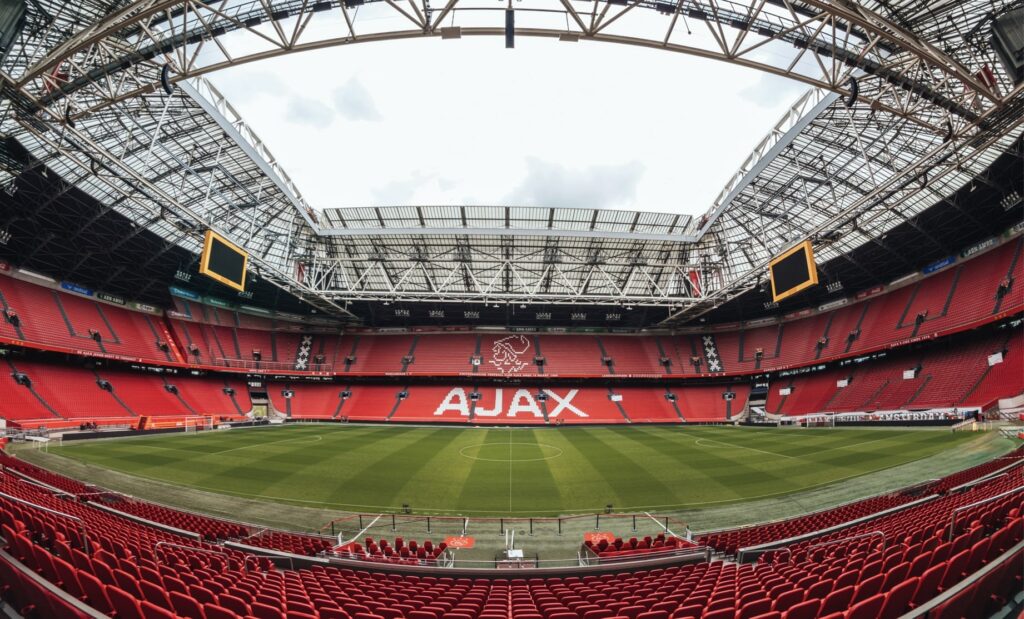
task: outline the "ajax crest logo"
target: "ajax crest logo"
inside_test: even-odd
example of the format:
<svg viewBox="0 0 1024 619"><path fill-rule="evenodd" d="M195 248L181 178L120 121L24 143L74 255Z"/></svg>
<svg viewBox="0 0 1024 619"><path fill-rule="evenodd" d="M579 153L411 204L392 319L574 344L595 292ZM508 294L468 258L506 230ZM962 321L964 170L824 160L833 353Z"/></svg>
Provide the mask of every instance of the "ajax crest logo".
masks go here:
<svg viewBox="0 0 1024 619"><path fill-rule="evenodd" d="M526 367L527 363L522 357L530 348L529 339L523 335L512 335L494 341L492 348L492 358L490 363L496 367L501 374L516 373Z"/></svg>

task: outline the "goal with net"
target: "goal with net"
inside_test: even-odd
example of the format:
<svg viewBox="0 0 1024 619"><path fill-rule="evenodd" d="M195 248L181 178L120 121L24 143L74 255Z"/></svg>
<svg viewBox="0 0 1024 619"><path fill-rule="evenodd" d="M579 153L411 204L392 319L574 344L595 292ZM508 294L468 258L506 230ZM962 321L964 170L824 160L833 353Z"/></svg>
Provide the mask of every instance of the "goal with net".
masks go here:
<svg viewBox="0 0 1024 619"><path fill-rule="evenodd" d="M213 416L191 416L185 418L184 427L186 433L195 432L213 429Z"/></svg>

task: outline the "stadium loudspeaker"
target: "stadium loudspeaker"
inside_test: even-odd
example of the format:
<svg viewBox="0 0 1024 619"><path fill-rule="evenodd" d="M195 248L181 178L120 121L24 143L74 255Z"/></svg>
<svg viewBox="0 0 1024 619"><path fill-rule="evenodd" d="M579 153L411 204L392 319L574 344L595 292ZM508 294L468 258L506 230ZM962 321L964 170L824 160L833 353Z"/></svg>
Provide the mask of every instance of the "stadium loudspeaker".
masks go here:
<svg viewBox="0 0 1024 619"><path fill-rule="evenodd" d="M515 38L515 26L514 9L506 9L505 14L505 46L508 50L514 48Z"/></svg>
<svg viewBox="0 0 1024 619"><path fill-rule="evenodd" d="M1017 85L1024 80L1024 7L1019 7L1004 13L993 20L990 44L1004 68Z"/></svg>
<svg viewBox="0 0 1024 619"><path fill-rule="evenodd" d="M0 59L6 58L14 42L26 24L26 0L0 0Z"/></svg>
<svg viewBox="0 0 1024 619"><path fill-rule="evenodd" d="M857 102L859 94L859 84L855 77L851 76L848 81L849 95L843 99L843 103L847 108L851 108Z"/></svg>
<svg viewBox="0 0 1024 619"><path fill-rule="evenodd" d="M160 77L161 84L166 94L169 95L173 94L174 86L170 80L170 68L169 64L164 64L161 70Z"/></svg>

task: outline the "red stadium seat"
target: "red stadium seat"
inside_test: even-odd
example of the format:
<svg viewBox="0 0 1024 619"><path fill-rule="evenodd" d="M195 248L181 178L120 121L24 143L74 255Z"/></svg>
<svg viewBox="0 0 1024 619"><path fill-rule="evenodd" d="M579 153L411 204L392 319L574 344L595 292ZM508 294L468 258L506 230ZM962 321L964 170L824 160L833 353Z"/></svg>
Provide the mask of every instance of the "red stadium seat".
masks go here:
<svg viewBox="0 0 1024 619"><path fill-rule="evenodd" d="M190 619L206 619L201 605L192 598L177 592L172 592L170 595L172 604L177 615Z"/></svg>
<svg viewBox="0 0 1024 619"><path fill-rule="evenodd" d="M250 606L252 615L258 619L284 619L284 614L279 608L258 602L253 602ZM331 619L348 619L349 616L343 611L338 611L335 609L325 609L321 611L321 615L328 613L336 613Z"/></svg>
<svg viewBox="0 0 1024 619"><path fill-rule="evenodd" d="M667 619L676 617L749 618L764 616L775 618L900 616L912 602L918 607L961 580L974 567L1000 559L999 569L941 607L954 616L969 603L988 608L1006 603L1007 593L1023 588L1011 561L997 552L1021 537L1016 475L989 475L1007 464L1019 466L1024 448L1009 455L935 481L928 488L950 488L920 503L837 531L812 533L807 540L792 544L785 558L764 555L756 566L715 560L601 575L541 577L529 573L496 580L389 573L386 565L354 570L322 565L296 569L277 568L239 551L177 535L104 510L88 500L73 500L9 474L20 467L74 489L69 480L0 453L0 526L17 561L74 594L76 581L79 597L109 616L167 619L161 608L188 619L227 619L250 616L260 619L358 618L381 619L508 619L510 612L515 619ZM77 616L57 609L62 603L37 586L19 582L22 591L0 585L0 596L13 597L27 614L44 607L55 616ZM366 540L366 548L426 549L416 539ZM609 547L656 548L661 538L618 540ZM14 582L10 564L0 560L0 578ZM883 551L874 530L893 540ZM912 563L920 566L922 576L909 576ZM189 517L171 510L161 517ZM203 526L216 527L223 524L213 518ZM954 490L968 478L977 483ZM58 548L71 562L52 555ZM86 533L91 556L84 553ZM151 509L140 500L135 509Z"/></svg>
<svg viewBox="0 0 1024 619"><path fill-rule="evenodd" d="M175 619L176 615L168 610L156 604L147 601L143 601L140 606L144 619Z"/></svg>
<svg viewBox="0 0 1024 619"><path fill-rule="evenodd" d="M920 583L920 577L913 577L897 585L886 594L886 598L880 614L881 617L900 617L908 608Z"/></svg>
<svg viewBox="0 0 1024 619"><path fill-rule="evenodd" d="M110 600L118 619L144 619L142 610L138 598L131 595L116 586L108 585L106 588L107 595Z"/></svg>
<svg viewBox="0 0 1024 619"><path fill-rule="evenodd" d="M818 611L821 605L821 600L817 599L811 599L795 605L788 610L784 615L785 619L814 619L819 616Z"/></svg>

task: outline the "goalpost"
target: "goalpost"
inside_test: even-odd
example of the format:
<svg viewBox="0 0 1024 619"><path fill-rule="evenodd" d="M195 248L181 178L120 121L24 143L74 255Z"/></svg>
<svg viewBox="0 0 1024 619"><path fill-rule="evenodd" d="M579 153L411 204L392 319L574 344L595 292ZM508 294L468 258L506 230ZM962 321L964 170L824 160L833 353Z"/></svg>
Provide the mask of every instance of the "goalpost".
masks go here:
<svg viewBox="0 0 1024 619"><path fill-rule="evenodd" d="M213 429L213 416L190 416L185 418L184 425L185 433L196 433L200 431Z"/></svg>
<svg viewBox="0 0 1024 619"><path fill-rule="evenodd" d="M806 428L835 428L835 414L819 414L821 415L810 416L805 418L803 426Z"/></svg>

